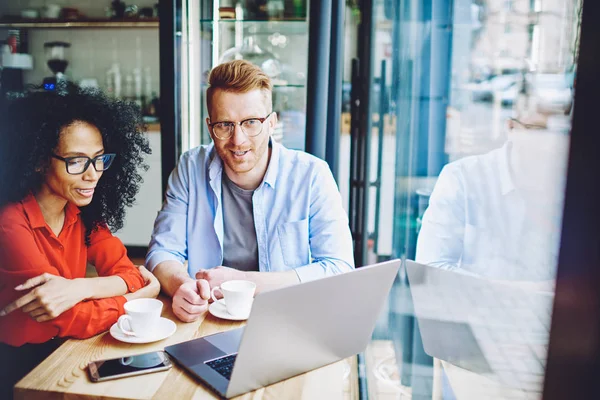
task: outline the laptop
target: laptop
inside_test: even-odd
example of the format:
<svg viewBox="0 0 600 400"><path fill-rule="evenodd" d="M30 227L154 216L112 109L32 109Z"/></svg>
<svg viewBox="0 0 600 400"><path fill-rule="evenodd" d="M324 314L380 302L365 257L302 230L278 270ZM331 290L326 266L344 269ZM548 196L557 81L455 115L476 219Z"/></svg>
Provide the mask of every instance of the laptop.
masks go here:
<svg viewBox="0 0 600 400"><path fill-rule="evenodd" d="M541 393L542 389L554 294L547 292L526 290L516 285L425 265L406 260L406 269L410 285L410 290L425 352L431 356L499 382L503 385L529 393Z"/></svg>
<svg viewBox="0 0 600 400"><path fill-rule="evenodd" d="M360 268L350 272L261 293L255 297L250 315L245 327L224 332L166 347L165 351L180 365L211 388L222 397L230 398L269 385L343 359L363 351L369 342L378 317L382 310L402 260L394 260Z"/></svg>

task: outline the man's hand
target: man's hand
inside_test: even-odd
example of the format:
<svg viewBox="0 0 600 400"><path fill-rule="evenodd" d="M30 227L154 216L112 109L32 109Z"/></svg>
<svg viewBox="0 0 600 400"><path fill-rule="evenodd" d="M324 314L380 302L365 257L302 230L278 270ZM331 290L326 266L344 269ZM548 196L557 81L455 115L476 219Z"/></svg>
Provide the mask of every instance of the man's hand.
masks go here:
<svg viewBox="0 0 600 400"><path fill-rule="evenodd" d="M54 275L45 273L28 280L14 289L18 291L30 290L28 293L13 302L0 311L0 316L4 316L13 311L19 309L28 314L37 322L44 322L55 318L85 299L88 294L85 279L67 279L63 277Z"/></svg>
<svg viewBox="0 0 600 400"><path fill-rule="evenodd" d="M249 279L247 275L244 271L240 271L232 268L221 266L210 269L202 270L198 271L195 275L196 279L201 279L206 280L211 288L218 286L227 281L232 280L247 280Z"/></svg>
<svg viewBox="0 0 600 400"><path fill-rule="evenodd" d="M160 292L160 284L157 278L141 264L138 269L142 276L145 282L144 287L137 291L132 293L128 293L123 296L129 301L140 298L156 298Z"/></svg>
<svg viewBox="0 0 600 400"><path fill-rule="evenodd" d="M196 320L208 309L208 300L210 297L210 288L209 283L203 279L194 280L190 279L189 280L180 285L173 296L172 309L176 316L181 320L185 322L191 322Z"/></svg>
<svg viewBox="0 0 600 400"><path fill-rule="evenodd" d="M297 274L294 270L277 272L262 272L252 271L246 272L223 266L219 266L212 269L200 270L195 274L196 279L202 279L207 281L211 288L218 286L229 280L247 280L256 283L256 294L261 292L275 289L299 283L299 279Z"/></svg>

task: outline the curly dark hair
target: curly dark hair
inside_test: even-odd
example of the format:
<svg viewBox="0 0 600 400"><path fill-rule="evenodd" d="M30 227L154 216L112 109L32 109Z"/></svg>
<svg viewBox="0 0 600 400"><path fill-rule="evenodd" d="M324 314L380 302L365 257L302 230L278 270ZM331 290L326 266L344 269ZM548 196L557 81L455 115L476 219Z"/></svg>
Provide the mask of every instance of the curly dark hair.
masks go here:
<svg viewBox="0 0 600 400"><path fill-rule="evenodd" d="M106 224L115 230L122 228L125 215L125 208L133 205L142 180L140 170L147 170L148 166L144 161L144 155L151 153L148 140L143 134L145 129L140 110L134 103L113 99L96 89L84 89L70 83L65 83L52 92L37 88L10 99L1 99L0 110L0 207L24 199L30 192L37 193L45 179L45 173L50 162L51 155L58 145L60 135L64 128L78 122L85 122L96 127L101 133L105 152L118 154L110 168L104 172L96 187L92 202L80 210L86 230L86 243L89 244L89 236L100 224Z"/></svg>

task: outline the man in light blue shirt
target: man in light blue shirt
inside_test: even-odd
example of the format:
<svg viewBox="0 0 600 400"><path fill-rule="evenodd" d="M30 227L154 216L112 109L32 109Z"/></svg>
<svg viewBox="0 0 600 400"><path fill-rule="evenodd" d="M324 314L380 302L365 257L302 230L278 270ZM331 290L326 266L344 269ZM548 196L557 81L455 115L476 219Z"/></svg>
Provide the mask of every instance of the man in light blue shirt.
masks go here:
<svg viewBox="0 0 600 400"><path fill-rule="evenodd" d="M182 321L194 321L206 310L211 288L231 279L244 279L254 281L260 291L345 272L354 268L351 236L346 215L337 186L326 163L306 153L287 149L270 138L277 123L277 116L272 110L271 81L259 68L245 61L237 60L217 66L211 71L207 93L208 126L214 144L192 149L184 154L169 179L165 202L157 217L145 265L158 277L164 291L173 297L173 311Z"/></svg>
<svg viewBox="0 0 600 400"><path fill-rule="evenodd" d="M440 174L424 216L417 244L416 261L445 269L456 270L495 280L539 282L538 288L550 288L555 276L559 244L569 137L562 132L550 130L544 125L523 124L517 120L513 120L508 142L502 147L486 154L464 158L446 165Z"/></svg>

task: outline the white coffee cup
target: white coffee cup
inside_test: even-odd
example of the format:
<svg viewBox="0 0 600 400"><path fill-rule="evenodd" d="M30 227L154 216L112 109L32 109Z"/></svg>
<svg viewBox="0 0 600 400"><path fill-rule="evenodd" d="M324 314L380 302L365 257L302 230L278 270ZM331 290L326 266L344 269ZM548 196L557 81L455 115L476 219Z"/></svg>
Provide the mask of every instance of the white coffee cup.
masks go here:
<svg viewBox="0 0 600 400"><path fill-rule="evenodd" d="M211 293L211 297L214 301L218 301L215 296L215 291L220 290L223 295L223 299L228 313L235 317L246 317L249 315L252 304L253 298L256 288L256 284L252 281L240 280L231 280L223 283L219 286L212 288Z"/></svg>
<svg viewBox="0 0 600 400"><path fill-rule="evenodd" d="M155 333L161 315L163 304L160 300L147 298L128 301L124 305L126 314L119 317L117 323L120 330L126 335L140 337L149 336Z"/></svg>

